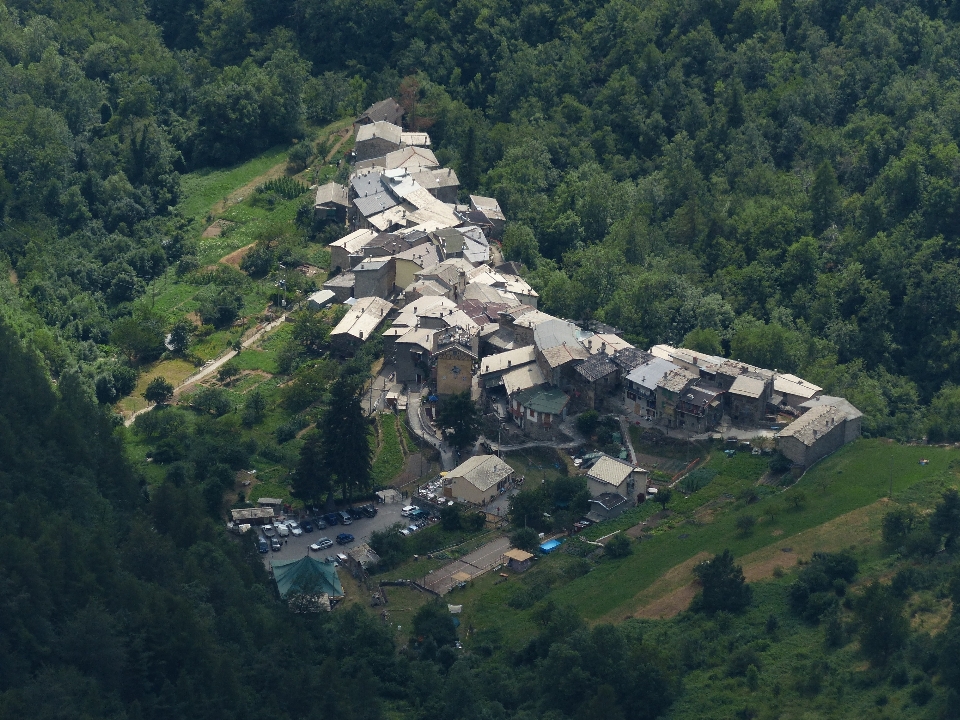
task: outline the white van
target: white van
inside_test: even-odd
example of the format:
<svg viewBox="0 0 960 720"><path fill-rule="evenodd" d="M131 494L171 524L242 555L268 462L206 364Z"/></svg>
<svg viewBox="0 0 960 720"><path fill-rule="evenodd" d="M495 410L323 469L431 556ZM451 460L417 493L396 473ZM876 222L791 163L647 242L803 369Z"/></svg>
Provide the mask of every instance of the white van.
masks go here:
<svg viewBox="0 0 960 720"><path fill-rule="evenodd" d="M411 513L418 509L417 506L408 505L401 509L401 515L405 517L409 517Z"/></svg>

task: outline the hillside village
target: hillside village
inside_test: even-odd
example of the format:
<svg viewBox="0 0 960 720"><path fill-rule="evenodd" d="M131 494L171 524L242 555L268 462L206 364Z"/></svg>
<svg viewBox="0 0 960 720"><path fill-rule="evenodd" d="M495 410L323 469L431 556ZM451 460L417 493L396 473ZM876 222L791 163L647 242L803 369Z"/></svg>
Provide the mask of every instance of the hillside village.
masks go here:
<svg viewBox="0 0 960 720"><path fill-rule="evenodd" d="M860 412L843 398L822 395L822 388L791 374L666 345L640 349L627 342L616 328L595 322L580 325L538 310L538 294L524 279L521 265L503 260L498 246L506 219L495 199L472 195L461 204L456 172L439 164L427 133L402 130L403 109L391 98L371 106L355 123L356 141L349 184L330 183L316 188L315 215L319 220L346 226L350 233L330 245L332 275L308 302L316 309L343 302L351 307L330 335L333 346L345 357L376 336L384 337L381 407L415 414L412 426L441 448L445 435L432 424L438 408L453 395L467 392L486 417L528 443L558 444L578 437L571 419L586 410L620 417L623 424L644 424L677 438L744 440L769 437L799 472L860 436ZM649 489L648 474L625 449L617 458L601 454L583 463L600 520L641 502ZM512 470L504 463L469 459L454 470L451 459L444 487L429 493L483 506L512 482ZM486 450L502 450L487 440Z"/></svg>

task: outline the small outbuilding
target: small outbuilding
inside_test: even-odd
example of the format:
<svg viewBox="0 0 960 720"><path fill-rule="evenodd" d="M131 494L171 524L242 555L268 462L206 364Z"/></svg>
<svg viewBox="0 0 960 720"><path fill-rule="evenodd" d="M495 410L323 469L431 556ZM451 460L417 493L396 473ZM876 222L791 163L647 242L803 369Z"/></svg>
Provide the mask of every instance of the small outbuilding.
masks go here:
<svg viewBox="0 0 960 720"><path fill-rule="evenodd" d="M273 520L274 514L273 508L269 507L258 507L256 508L251 508L235 509L231 510L231 517L234 523L245 523L255 525L265 524Z"/></svg>
<svg viewBox="0 0 960 720"><path fill-rule="evenodd" d="M529 568L534 557L531 553L518 549L512 548L504 553L505 564L511 569L519 573L525 572Z"/></svg>
<svg viewBox="0 0 960 720"><path fill-rule="evenodd" d="M593 522L599 522L615 518L624 512L629 507L629 503L626 497L618 493L606 492L590 499L591 510L586 517Z"/></svg>
<svg viewBox="0 0 960 720"><path fill-rule="evenodd" d="M312 310L318 311L326 307L336 300L336 294L332 291L324 289L311 294L308 299L308 307Z"/></svg>

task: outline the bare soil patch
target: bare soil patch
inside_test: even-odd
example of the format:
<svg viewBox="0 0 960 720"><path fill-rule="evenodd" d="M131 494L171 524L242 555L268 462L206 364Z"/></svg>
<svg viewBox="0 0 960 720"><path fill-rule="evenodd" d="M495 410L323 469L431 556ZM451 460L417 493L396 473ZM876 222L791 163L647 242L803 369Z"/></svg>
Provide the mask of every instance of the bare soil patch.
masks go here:
<svg viewBox="0 0 960 720"><path fill-rule="evenodd" d="M692 582L677 589L665 596L641 608L632 617L648 619L667 619L675 616L689 607L697 592L697 588Z"/></svg>
<svg viewBox="0 0 960 720"><path fill-rule="evenodd" d="M250 244L230 253L222 258L221 258L220 262L224 264L238 268L245 254L246 254L255 246L255 242Z"/></svg>
<svg viewBox="0 0 960 720"><path fill-rule="evenodd" d="M885 509L886 499L881 499L869 505L847 513L819 526L811 528L790 537L781 544L771 545L744 556L741 560L745 577L751 582L773 576L774 567L792 568L800 557L809 558L815 551L834 552L856 545L860 546L874 542L876 535L875 529ZM789 547L791 552L785 552L783 547Z"/></svg>
<svg viewBox="0 0 960 720"><path fill-rule="evenodd" d="M9 271L8 276L9 282L14 285L18 284L19 279L17 274L15 270L11 268Z"/></svg>
<svg viewBox="0 0 960 720"><path fill-rule="evenodd" d="M630 602L614 611L615 617L605 616L602 621L615 622L626 616L650 618L671 617L688 608L697 591L692 579L693 567L711 557L711 553L703 551L686 561L670 569L648 587L636 594Z"/></svg>

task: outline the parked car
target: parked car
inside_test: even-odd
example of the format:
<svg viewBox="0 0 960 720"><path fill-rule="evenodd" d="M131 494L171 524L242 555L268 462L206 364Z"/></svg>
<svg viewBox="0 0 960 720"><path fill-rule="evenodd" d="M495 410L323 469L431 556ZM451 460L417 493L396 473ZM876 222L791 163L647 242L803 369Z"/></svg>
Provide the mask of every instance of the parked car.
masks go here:
<svg viewBox="0 0 960 720"><path fill-rule="evenodd" d="M264 525L262 529L265 536L272 537L276 534L276 530L272 524Z"/></svg>
<svg viewBox="0 0 960 720"><path fill-rule="evenodd" d="M360 508L362 512L365 517L372 518L376 516L378 512L377 508L374 506L369 504L363 506Z"/></svg>
<svg viewBox="0 0 960 720"><path fill-rule="evenodd" d="M349 512L345 511L340 511L338 517L339 523L346 526L352 524L353 520Z"/></svg>
<svg viewBox="0 0 960 720"><path fill-rule="evenodd" d="M280 524L277 530L280 537L288 537L290 534L290 529L287 524L283 523L284 524Z"/></svg>
<svg viewBox="0 0 960 720"><path fill-rule="evenodd" d="M327 525L331 527L336 526L339 522L339 513L330 513L326 515L322 518L326 521Z"/></svg>
<svg viewBox="0 0 960 720"><path fill-rule="evenodd" d="M408 536L412 534L409 528L405 527L401 529L400 528L399 533L404 536Z"/></svg>
<svg viewBox="0 0 960 720"><path fill-rule="evenodd" d="M418 520L423 520L428 518L429 514L421 508L417 508L408 515L409 519Z"/></svg>
<svg viewBox="0 0 960 720"><path fill-rule="evenodd" d="M271 548L273 551L277 551L281 550L282 545L277 537L273 537L271 540Z"/></svg>
<svg viewBox="0 0 960 720"><path fill-rule="evenodd" d="M312 533L314 528L312 523L309 519L302 522L301 524L302 530L307 533Z"/></svg>
<svg viewBox="0 0 960 720"><path fill-rule="evenodd" d="M353 520L359 520L365 517L360 507L352 507L347 509L347 511Z"/></svg>
<svg viewBox="0 0 960 720"><path fill-rule="evenodd" d="M409 517L412 512L418 509L416 506L409 505L401 508L401 515L405 517Z"/></svg>
<svg viewBox="0 0 960 720"><path fill-rule="evenodd" d="M262 536L257 535L257 545L259 553L267 553L269 550L269 545L267 539Z"/></svg>
<svg viewBox="0 0 960 720"><path fill-rule="evenodd" d="M337 535L336 541L338 545L343 545L348 544L354 541L354 536L348 533L341 533Z"/></svg>
<svg viewBox="0 0 960 720"><path fill-rule="evenodd" d="M315 551L320 551L332 547L334 543L330 539L326 537L320 537L318 541L310 545L310 550Z"/></svg>
<svg viewBox="0 0 960 720"><path fill-rule="evenodd" d="M321 516L316 516L312 521L315 529L320 530L326 529L328 525L325 519Z"/></svg>
<svg viewBox="0 0 960 720"><path fill-rule="evenodd" d="M300 526L296 521L288 521L287 526L289 530L293 536L300 536L304 533Z"/></svg>

